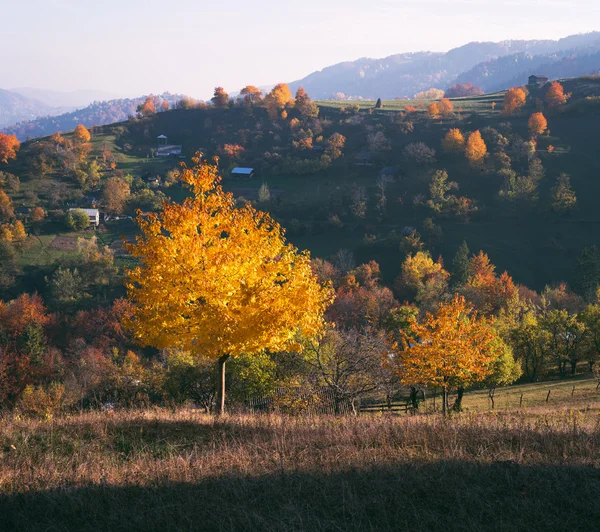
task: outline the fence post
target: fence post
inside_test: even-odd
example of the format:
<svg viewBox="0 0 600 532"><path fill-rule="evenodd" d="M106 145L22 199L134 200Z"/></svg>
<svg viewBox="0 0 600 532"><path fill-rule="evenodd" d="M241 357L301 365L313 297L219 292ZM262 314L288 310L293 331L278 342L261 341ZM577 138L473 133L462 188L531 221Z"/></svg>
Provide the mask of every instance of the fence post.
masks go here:
<svg viewBox="0 0 600 532"><path fill-rule="evenodd" d="M549 390L546 398L546 400L547 404L549 401L550 393L551 395L551 390Z"/></svg>
<svg viewBox="0 0 600 532"><path fill-rule="evenodd" d="M571 396L572 397L573 397L575 389L575 385L573 385Z"/></svg>
<svg viewBox="0 0 600 532"><path fill-rule="evenodd" d="M523 394L522 392L520 396L520 401L519 406L521 409L522 405L523 398Z"/></svg>

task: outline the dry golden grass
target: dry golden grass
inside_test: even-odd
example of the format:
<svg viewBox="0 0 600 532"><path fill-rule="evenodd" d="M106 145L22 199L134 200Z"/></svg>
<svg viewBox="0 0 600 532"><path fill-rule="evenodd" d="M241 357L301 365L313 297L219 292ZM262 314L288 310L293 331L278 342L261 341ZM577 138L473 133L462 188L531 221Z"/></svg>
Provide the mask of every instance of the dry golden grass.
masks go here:
<svg viewBox="0 0 600 532"><path fill-rule="evenodd" d="M218 421L193 410L102 413L91 412L46 422L6 418L0 424L0 530L402 530L595 530L600 520L600 417L595 410L553 412L549 410L468 414L445 420L437 415L412 417L365 415L357 418L256 416L234 416Z"/></svg>

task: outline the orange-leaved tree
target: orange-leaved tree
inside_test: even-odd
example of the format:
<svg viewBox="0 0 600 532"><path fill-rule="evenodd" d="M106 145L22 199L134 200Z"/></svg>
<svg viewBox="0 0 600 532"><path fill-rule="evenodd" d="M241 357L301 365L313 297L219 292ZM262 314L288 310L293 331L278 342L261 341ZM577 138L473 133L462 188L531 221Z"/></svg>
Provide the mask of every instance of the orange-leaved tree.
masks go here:
<svg viewBox="0 0 600 532"><path fill-rule="evenodd" d="M20 143L15 135L8 135L0 133L0 162L7 164L10 159L16 159L18 150L20 149Z"/></svg>
<svg viewBox="0 0 600 532"><path fill-rule="evenodd" d="M447 153L460 153L464 152L465 148L465 139L460 129L454 128L449 130L442 141L442 146L443 150Z"/></svg>
<svg viewBox="0 0 600 532"><path fill-rule="evenodd" d="M469 135L465 148L465 154L470 163L475 166L481 165L487 153L487 148L479 130L477 130Z"/></svg>
<svg viewBox="0 0 600 532"><path fill-rule="evenodd" d="M441 116L445 117L451 114L454 108L454 106L450 99L446 98L442 98L437 104L438 109Z"/></svg>
<svg viewBox="0 0 600 532"><path fill-rule="evenodd" d="M433 119L438 117L439 115L440 117L440 109L437 103L431 103L427 108L427 113L428 117Z"/></svg>
<svg viewBox="0 0 600 532"><path fill-rule="evenodd" d="M78 143L88 143L91 139L91 135L89 131L83 124L79 124L74 130L72 136L74 141Z"/></svg>
<svg viewBox="0 0 600 532"><path fill-rule="evenodd" d="M232 356L257 354L265 350L300 350L298 335L309 337L319 335L324 325L324 313L333 296L332 288L319 283L312 271L309 252L300 252L284 239L284 229L267 214L256 210L249 204L237 209L233 195L223 191L217 166L201 160L201 154L197 154L192 168L183 165L179 178L191 189L191 196L180 204L164 202L161 213L138 214L137 222L143 234L126 247L139 261L139 265L128 271L127 290L133 306L133 315L128 324L140 344L159 348L178 347L199 356L209 357L218 361L219 375L219 413L225 410L225 362Z"/></svg>
<svg viewBox="0 0 600 532"><path fill-rule="evenodd" d="M445 415L448 411L448 394L451 389L458 389L457 408L460 409L460 401L466 387L481 381L492 372L492 365L501 353L500 343L491 321L478 315L462 296L456 295L452 301L440 304L435 314L428 313L420 323L415 317L410 317L410 330L399 332L403 338L404 349L398 349L395 358L395 368L403 383L408 386L432 386L441 388L443 393L443 411Z"/></svg>
<svg viewBox="0 0 600 532"><path fill-rule="evenodd" d="M563 86L559 82L553 81L550 85L547 90L544 98L549 107L554 108L564 105L571 96L571 93L565 94Z"/></svg>
<svg viewBox="0 0 600 532"><path fill-rule="evenodd" d="M221 107L219 108L227 107L229 103L230 98L228 93L221 87L216 87L214 90L214 95L211 100L215 107Z"/></svg>
<svg viewBox="0 0 600 532"><path fill-rule="evenodd" d="M542 112L537 112L532 114L528 121L528 128L531 135L534 136L542 135L547 129L547 121Z"/></svg>
<svg viewBox="0 0 600 532"><path fill-rule="evenodd" d="M510 115L514 114L517 110L524 106L526 102L526 95L525 91L521 88L510 88L506 93L504 97L503 110L503 115Z"/></svg>

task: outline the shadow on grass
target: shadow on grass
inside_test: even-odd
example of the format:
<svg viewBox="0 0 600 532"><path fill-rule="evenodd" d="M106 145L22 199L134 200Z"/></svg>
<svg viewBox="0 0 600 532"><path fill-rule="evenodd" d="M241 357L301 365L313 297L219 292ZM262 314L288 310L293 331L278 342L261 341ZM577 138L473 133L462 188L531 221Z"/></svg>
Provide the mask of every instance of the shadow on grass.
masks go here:
<svg viewBox="0 0 600 532"><path fill-rule="evenodd" d="M595 468L559 466L521 466L511 463L480 464L471 462L434 462L428 463L395 464L384 467L332 473L311 473L273 474L254 478L226 476L192 484L166 484L121 487L97 485L41 492L33 492L0 497L0 531L185 531L189 530L312 531L405 530L416 531L453 530L476 531L554 530L585 531L597 530L600 522L600 471Z"/></svg>

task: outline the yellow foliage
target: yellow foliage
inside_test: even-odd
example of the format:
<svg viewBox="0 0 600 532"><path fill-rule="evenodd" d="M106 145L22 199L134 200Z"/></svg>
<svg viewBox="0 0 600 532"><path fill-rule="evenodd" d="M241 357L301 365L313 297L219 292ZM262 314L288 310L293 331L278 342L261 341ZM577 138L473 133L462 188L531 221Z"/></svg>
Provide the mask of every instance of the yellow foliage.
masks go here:
<svg viewBox="0 0 600 532"><path fill-rule="evenodd" d="M451 302L441 303L435 314L428 313L420 324L414 317L410 317L410 333L402 332L406 349L398 351L396 355L396 370L404 384L411 386L420 385L440 387L446 391L454 387L464 387L481 381L492 372L492 365L501 353L501 346L491 321L479 316L466 301L464 297L456 295Z"/></svg>
<svg viewBox="0 0 600 532"><path fill-rule="evenodd" d="M487 153L487 148L479 130L477 130L469 135L466 145L465 152L466 157L471 163L476 165L481 163L485 157Z"/></svg>
<svg viewBox="0 0 600 532"><path fill-rule="evenodd" d="M449 130L442 141L442 146L444 151L448 153L462 153L465 148L465 139L462 133L459 129L455 128Z"/></svg>
<svg viewBox="0 0 600 532"><path fill-rule="evenodd" d="M333 295L330 287L319 284L312 271L308 252L300 252L285 241L283 229L268 214L257 211L249 204L237 209L232 194L223 192L216 165L201 160L198 154L191 169L183 165L180 178L193 192L182 204L164 203L162 213L138 214L137 222L143 234L126 247L140 262L139 266L128 271L127 290L134 307L134 316L128 323L139 343L160 348L177 347L205 357L217 358L227 355L254 354L264 350L300 349L295 337L299 332L306 336L318 335L324 324L323 314Z"/></svg>

